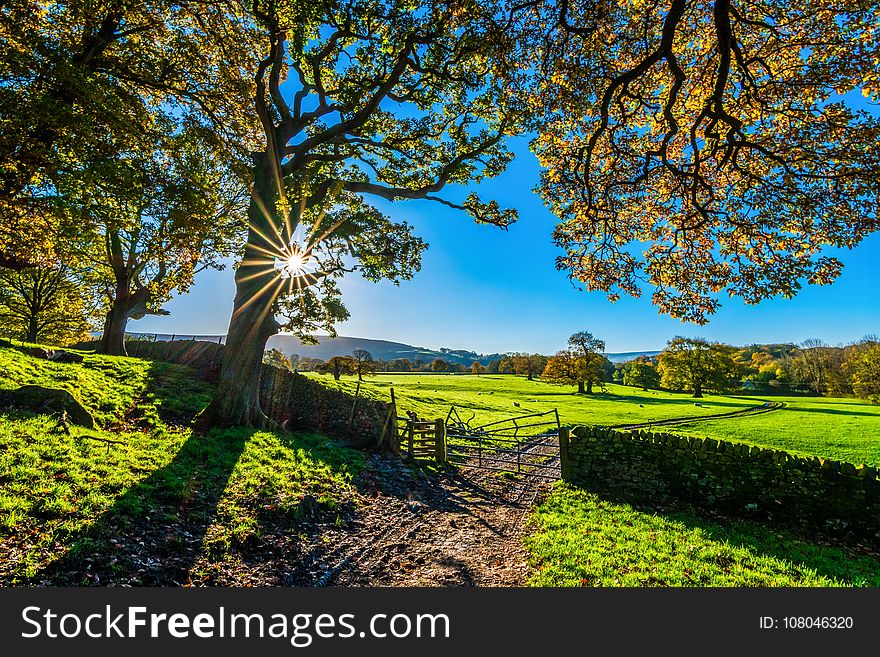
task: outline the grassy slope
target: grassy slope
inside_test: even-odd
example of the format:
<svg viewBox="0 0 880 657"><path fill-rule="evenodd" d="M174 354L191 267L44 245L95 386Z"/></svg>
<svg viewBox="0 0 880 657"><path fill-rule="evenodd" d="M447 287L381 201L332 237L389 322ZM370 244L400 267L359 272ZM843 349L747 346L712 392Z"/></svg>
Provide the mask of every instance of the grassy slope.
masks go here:
<svg viewBox="0 0 880 657"><path fill-rule="evenodd" d="M647 391L609 383L606 392L591 396L577 395L571 389L508 375L405 375L381 374L364 381L361 393L389 400L389 388L393 386L401 411L413 410L425 418L446 417L450 404L456 405L464 419L476 414L472 426L525 413L537 412L558 408L563 424L616 425L690 416L698 417L762 405L764 399L759 397L707 395L696 407L688 394ZM772 397L773 401L786 402L782 411L742 418L696 421L690 424L664 427L657 430L678 434L725 439L854 462L880 465L880 407L855 399L808 397ZM356 383L352 377L345 377L338 383L325 376L313 375L329 386L338 386L353 393Z"/></svg>
<svg viewBox="0 0 880 657"><path fill-rule="evenodd" d="M58 431L56 418L1 409L0 420L0 583L16 583L37 576L54 562L70 561L114 540L121 528L147 518L174 530L207 521L206 543L211 558L200 565L208 571L235 559L235 547L259 537L262 516L268 511L295 516L298 503L308 494L326 506L348 495L352 471L360 467L361 455L313 435L281 435L243 430L217 430L200 437L174 421L191 417L210 400L211 387L194 379L187 368L171 364L85 354L83 365L50 363L10 349L0 349L0 388L8 389L31 383L67 388L94 413L101 427L91 432L74 426L72 437ZM131 565L122 560L115 566L122 576ZM125 582L138 583L137 573L125 575ZM109 446L94 437L117 441Z"/></svg>
<svg viewBox="0 0 880 657"><path fill-rule="evenodd" d="M529 584L536 586L880 586L880 561L874 558L854 555L835 548L816 545L753 523L732 521L721 524L684 512L660 514L633 509L629 505L609 502L587 492L565 484L559 484L532 516L537 531L526 539L533 571Z"/></svg>

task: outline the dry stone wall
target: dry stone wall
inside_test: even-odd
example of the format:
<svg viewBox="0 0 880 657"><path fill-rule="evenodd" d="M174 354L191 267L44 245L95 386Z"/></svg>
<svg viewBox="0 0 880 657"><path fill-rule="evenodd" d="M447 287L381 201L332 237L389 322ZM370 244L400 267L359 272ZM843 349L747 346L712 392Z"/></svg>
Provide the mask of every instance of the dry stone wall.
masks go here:
<svg viewBox="0 0 880 657"><path fill-rule="evenodd" d="M702 439L647 431L625 432L599 427L580 426L561 437L562 476L564 480L613 497L629 501L653 503L684 502L726 514L769 520L804 530L815 531L844 538L880 543L880 480L877 468L815 457L802 457L783 451L708 438Z"/></svg>

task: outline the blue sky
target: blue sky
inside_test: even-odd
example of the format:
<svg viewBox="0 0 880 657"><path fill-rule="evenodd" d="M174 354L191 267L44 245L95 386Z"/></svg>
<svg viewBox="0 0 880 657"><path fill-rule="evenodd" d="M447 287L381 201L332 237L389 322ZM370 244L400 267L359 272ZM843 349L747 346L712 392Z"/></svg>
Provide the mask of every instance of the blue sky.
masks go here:
<svg viewBox="0 0 880 657"><path fill-rule="evenodd" d="M341 286L352 319L338 326L339 335L391 340L433 348L445 347L469 349L483 353L522 351L552 353L564 347L568 334L586 329L605 341L608 352L660 349L674 335L700 336L735 344L759 342L797 342L816 337L832 344L854 341L869 333L880 333L880 310L876 293L877 265L880 261L880 235L873 235L856 250L839 254L845 265L843 274L833 286L806 286L794 300L772 300L752 307L730 298L703 328L659 315L648 297L608 302L603 294L577 291L553 263L558 251L549 237L555 220L533 191L538 179L538 163L523 138L511 144L518 156L505 174L476 188L482 197L519 209L521 219L508 230L474 224L466 215L430 201L375 204L392 217L413 223L418 234L429 243L420 273L398 287L388 283L374 284L352 274ZM225 334L234 296L233 270L201 272L189 292L166 305L172 315L129 322L129 331L187 334ZM466 190L457 189L448 195L462 200Z"/></svg>

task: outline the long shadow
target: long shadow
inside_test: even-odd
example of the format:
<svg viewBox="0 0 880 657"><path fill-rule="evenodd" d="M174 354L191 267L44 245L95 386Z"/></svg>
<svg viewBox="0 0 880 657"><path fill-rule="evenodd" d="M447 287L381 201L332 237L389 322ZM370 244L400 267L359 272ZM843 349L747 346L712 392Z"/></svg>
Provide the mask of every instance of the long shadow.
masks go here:
<svg viewBox="0 0 880 657"><path fill-rule="evenodd" d="M814 570L819 574L852 583L859 579L861 585L880 586L880 554L875 552L873 556L859 555L851 548L839 543L832 537L811 536L777 528L770 524L727 518L707 518L695 513L673 514L673 518L691 528L698 528L714 540L745 546L759 554L802 565Z"/></svg>
<svg viewBox="0 0 880 657"><path fill-rule="evenodd" d="M185 583L189 572L199 556L204 538L232 472L252 431L239 430L192 435L167 465L158 469L126 492L94 523L74 538L66 552L35 575L28 585L177 585Z"/></svg>
<svg viewBox="0 0 880 657"><path fill-rule="evenodd" d="M880 417L880 414L876 413L870 413L858 411L839 410L835 409L811 407L806 407L791 409L792 411L814 413L837 415L852 416Z"/></svg>
<svg viewBox="0 0 880 657"><path fill-rule="evenodd" d="M880 587L880 553L874 545L873 552L867 552L832 536L799 532L768 519L750 519L717 515L684 503L662 507L646 503L639 503L612 495L598 494L601 498L616 503L628 504L640 512L662 516L671 521L679 523L690 529L698 529L715 541L746 547L756 554L794 563L813 569L819 574L864 586Z"/></svg>

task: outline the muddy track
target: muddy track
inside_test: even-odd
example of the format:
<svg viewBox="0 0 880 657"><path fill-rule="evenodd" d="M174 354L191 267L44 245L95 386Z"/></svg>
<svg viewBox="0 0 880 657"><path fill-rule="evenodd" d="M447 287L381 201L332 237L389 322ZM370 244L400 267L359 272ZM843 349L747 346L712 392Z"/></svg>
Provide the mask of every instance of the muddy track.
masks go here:
<svg viewBox="0 0 880 657"><path fill-rule="evenodd" d="M753 407L732 412L698 416L683 417L636 424L616 425L608 428L620 430L630 430L662 426L685 424L707 420L734 418L758 415L773 412L784 408L784 402L766 402L760 406Z"/></svg>
<svg viewBox="0 0 880 657"><path fill-rule="evenodd" d="M511 477L473 468L449 469L439 475L401 467L393 456L375 455L370 457L360 483L362 490L356 516L347 528L325 532L323 542L308 552L295 584L315 586L514 586L523 584L528 571L527 558L521 539L527 524L529 512L541 494L549 489L550 483L538 477L526 475Z"/></svg>

